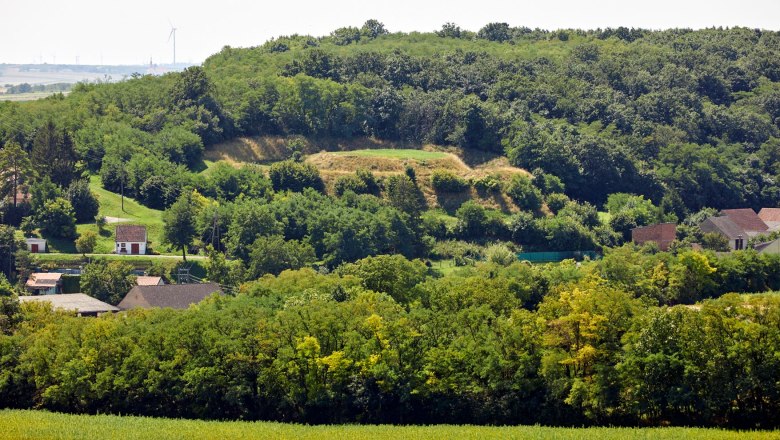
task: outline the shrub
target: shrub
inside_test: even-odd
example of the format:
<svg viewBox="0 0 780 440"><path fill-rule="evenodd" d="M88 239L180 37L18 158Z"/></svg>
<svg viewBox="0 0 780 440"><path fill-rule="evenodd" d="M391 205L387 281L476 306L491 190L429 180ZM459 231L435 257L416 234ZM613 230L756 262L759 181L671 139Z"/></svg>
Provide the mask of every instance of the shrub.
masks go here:
<svg viewBox="0 0 780 440"><path fill-rule="evenodd" d="M546 203L549 209L555 214L562 210L566 206L570 199L564 194L558 193L554 193L548 195L546 199Z"/></svg>
<svg viewBox="0 0 780 440"><path fill-rule="evenodd" d="M485 251L486 259L491 262L503 266L508 266L518 260L516 255L505 243L495 243L488 246Z"/></svg>
<svg viewBox="0 0 780 440"><path fill-rule="evenodd" d="M77 251L83 254L92 253L97 243L97 234L93 231L84 231L78 238L75 243Z"/></svg>
<svg viewBox="0 0 780 440"><path fill-rule="evenodd" d="M534 211L539 209L541 205L542 196L540 191L534 186L529 178L518 174L513 176L506 189L506 192L518 207L522 209Z"/></svg>
<svg viewBox="0 0 780 440"><path fill-rule="evenodd" d="M464 191L469 188L469 184L462 178L449 171L441 170L435 170L431 177L431 183L434 189L439 192L455 193Z"/></svg>
<svg viewBox="0 0 780 440"><path fill-rule="evenodd" d="M305 188L309 187L319 191L324 191L324 185L322 181L318 170L311 164L298 163L290 160L278 162L271 165L269 173L274 191L281 191L288 190L296 192L301 192Z"/></svg>
<svg viewBox="0 0 780 440"><path fill-rule="evenodd" d="M475 180L473 184L475 188L479 191L484 192L488 192L499 191L501 188L501 177L495 174L491 174Z"/></svg>

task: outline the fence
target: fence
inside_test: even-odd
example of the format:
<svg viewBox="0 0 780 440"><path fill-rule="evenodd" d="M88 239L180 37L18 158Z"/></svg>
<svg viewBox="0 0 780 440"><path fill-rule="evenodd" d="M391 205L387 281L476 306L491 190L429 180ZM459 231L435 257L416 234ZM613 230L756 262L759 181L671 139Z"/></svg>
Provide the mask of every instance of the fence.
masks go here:
<svg viewBox="0 0 780 440"><path fill-rule="evenodd" d="M600 255L594 251L561 251L557 252L525 252L516 254L518 259L528 261L532 263L559 262L565 259L572 259L580 261L586 258L591 259L591 260L600 258Z"/></svg>

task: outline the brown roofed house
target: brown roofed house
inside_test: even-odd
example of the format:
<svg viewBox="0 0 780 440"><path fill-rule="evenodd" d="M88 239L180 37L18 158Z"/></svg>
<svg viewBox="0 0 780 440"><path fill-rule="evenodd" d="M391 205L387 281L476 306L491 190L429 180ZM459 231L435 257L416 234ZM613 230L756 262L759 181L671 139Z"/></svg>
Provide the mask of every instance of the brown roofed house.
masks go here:
<svg viewBox="0 0 780 440"><path fill-rule="evenodd" d="M632 229L632 241L639 245L649 242L654 242L658 244L659 248L663 251L667 251L672 241L676 239L676 223L662 223L643 227L639 227Z"/></svg>
<svg viewBox="0 0 780 440"><path fill-rule="evenodd" d="M720 211L720 214L729 218L730 219L747 233L750 237L766 232L769 228L753 209L747 208L740 209L728 209Z"/></svg>
<svg viewBox="0 0 780 440"><path fill-rule="evenodd" d="M132 288L124 298L117 306L122 310L126 310L136 308L162 308L169 307L175 309L186 309L192 304L196 304L204 299L214 293L222 294L222 290L217 284L209 283L201 284L179 284L144 286L138 285Z"/></svg>
<svg viewBox="0 0 780 440"><path fill-rule="evenodd" d="M115 232L115 252L118 254L124 254L141 255L146 254L147 236L146 226L136 225L117 225Z"/></svg>
<svg viewBox="0 0 780 440"><path fill-rule="evenodd" d="M62 280L61 282L62 273L32 273L26 283L27 290L37 295L52 295L61 293Z"/></svg>

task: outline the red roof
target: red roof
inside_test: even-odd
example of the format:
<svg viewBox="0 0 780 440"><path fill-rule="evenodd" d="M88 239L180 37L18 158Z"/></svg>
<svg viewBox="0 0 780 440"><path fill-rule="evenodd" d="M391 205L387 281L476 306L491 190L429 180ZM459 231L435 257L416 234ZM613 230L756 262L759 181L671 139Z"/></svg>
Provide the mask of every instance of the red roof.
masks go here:
<svg viewBox="0 0 780 440"><path fill-rule="evenodd" d="M761 220L765 222L780 222L780 208L762 208L758 215Z"/></svg>
<svg viewBox="0 0 780 440"><path fill-rule="evenodd" d="M742 209L730 209L722 210L721 213L731 219L733 222L746 231L755 232L760 232L767 231L769 228L759 216L751 208L744 208Z"/></svg>
<svg viewBox="0 0 780 440"><path fill-rule="evenodd" d="M637 244L643 244L647 242L656 242L661 250L668 250L670 243L676 239L676 224L672 223L662 223L644 227L640 227L632 229L632 241Z"/></svg>
<svg viewBox="0 0 780 440"><path fill-rule="evenodd" d="M118 225L115 232L116 242L135 242L146 243L147 239L146 229L144 226L134 225Z"/></svg>

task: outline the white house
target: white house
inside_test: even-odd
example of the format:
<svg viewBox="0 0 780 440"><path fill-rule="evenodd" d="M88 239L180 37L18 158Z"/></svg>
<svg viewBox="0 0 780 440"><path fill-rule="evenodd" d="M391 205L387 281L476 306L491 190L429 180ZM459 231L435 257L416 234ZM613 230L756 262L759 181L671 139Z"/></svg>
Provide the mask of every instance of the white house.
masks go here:
<svg viewBox="0 0 780 440"><path fill-rule="evenodd" d="M29 252L34 253L46 253L46 245L47 243L45 239L35 238L25 238L26 245Z"/></svg>
<svg viewBox="0 0 780 440"><path fill-rule="evenodd" d="M147 232L145 226L135 225L117 225L115 233L115 254L140 255L146 254L147 242Z"/></svg>

